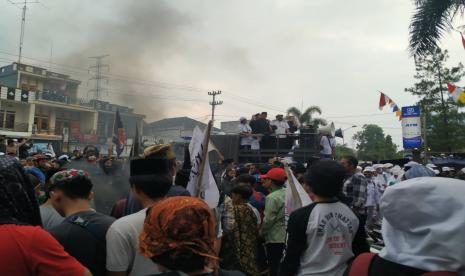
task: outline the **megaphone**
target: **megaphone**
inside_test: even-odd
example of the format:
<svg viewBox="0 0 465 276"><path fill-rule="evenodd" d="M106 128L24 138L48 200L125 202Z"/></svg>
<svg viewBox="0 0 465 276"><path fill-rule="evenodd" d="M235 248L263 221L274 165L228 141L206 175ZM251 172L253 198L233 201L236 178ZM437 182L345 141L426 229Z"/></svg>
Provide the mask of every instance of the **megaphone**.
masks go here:
<svg viewBox="0 0 465 276"><path fill-rule="evenodd" d="M318 131L321 135L326 135L335 136L335 131L336 133L335 127L333 122L332 121L329 125L325 126L319 128Z"/></svg>
<svg viewBox="0 0 465 276"><path fill-rule="evenodd" d="M336 130L335 133L335 137L344 138L344 136L341 128L340 128Z"/></svg>

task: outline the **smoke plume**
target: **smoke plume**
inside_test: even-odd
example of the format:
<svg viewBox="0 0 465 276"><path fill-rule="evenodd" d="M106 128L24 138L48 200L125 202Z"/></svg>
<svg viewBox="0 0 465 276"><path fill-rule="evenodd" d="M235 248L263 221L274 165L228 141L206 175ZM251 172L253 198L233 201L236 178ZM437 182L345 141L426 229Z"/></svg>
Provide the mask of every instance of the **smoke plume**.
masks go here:
<svg viewBox="0 0 465 276"><path fill-rule="evenodd" d="M108 97L104 93L102 99L115 103L135 108L136 112L148 115L148 118L161 118L164 114L164 104L148 95L162 95L167 92L162 86L155 84L148 85L147 82L139 82L134 79L157 79L157 65L168 61L172 56L181 51L183 47L182 32L191 22L190 18L168 6L167 2L163 1L139 0L137 1L116 1L112 8L117 9L114 17L101 20L94 24L87 34L87 45L68 56L61 62L70 66L85 68L96 61L87 57L105 54L109 55L103 62L110 65L110 72L103 71L109 76ZM94 82L88 82L88 88L84 79L80 91L80 97L86 97L88 89L93 88Z"/></svg>

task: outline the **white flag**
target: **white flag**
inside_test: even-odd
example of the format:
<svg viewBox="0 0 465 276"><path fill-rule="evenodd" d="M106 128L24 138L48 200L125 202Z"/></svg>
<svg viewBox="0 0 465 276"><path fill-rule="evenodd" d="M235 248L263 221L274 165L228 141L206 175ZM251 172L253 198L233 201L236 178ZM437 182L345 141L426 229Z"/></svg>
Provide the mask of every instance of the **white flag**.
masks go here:
<svg viewBox="0 0 465 276"><path fill-rule="evenodd" d="M196 126L193 131L192 139L191 140L189 146L189 151L191 155L191 162L192 160L192 152L194 148L200 146L197 144L203 143L204 135L205 135L203 131L197 126ZM212 142L210 139L209 144L208 152L213 151L215 151L220 152ZM194 137L202 137L202 139L198 139L197 141L194 141Z"/></svg>
<svg viewBox="0 0 465 276"><path fill-rule="evenodd" d="M308 205L312 203L312 201L307 193L289 168L290 167L286 167L285 169L288 176L288 179L286 183L285 208L286 213L286 222L289 215L295 210Z"/></svg>
<svg viewBox="0 0 465 276"><path fill-rule="evenodd" d="M203 161L202 159L202 154L207 141L205 139L208 129L207 127L203 133L197 126L193 132L192 140L189 145L189 149L192 167L189 182L187 186L187 189L192 196L197 196L205 201L211 209L216 208L218 204L220 195L216 182L211 171L208 156L208 152ZM201 165L202 161L205 162L200 190L197 184L200 173ZM209 147L209 151L214 149Z"/></svg>

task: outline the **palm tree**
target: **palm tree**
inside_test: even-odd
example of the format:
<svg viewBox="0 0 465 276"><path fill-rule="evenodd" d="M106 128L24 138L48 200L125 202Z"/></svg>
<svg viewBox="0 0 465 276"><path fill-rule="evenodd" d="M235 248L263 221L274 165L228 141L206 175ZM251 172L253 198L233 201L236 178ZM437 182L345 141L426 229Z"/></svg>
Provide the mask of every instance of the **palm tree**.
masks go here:
<svg viewBox="0 0 465 276"><path fill-rule="evenodd" d="M422 56L429 53L434 49L438 47L438 43L444 33L454 29L452 25L454 18L458 15L463 15L465 10L465 0L414 0L416 7L416 9L410 24L409 49L413 56Z"/></svg>
<svg viewBox="0 0 465 276"><path fill-rule="evenodd" d="M322 112L320 107L316 106L310 106L303 112L297 108L296 107L292 107L287 110L287 113L293 115L299 120L301 124L308 124L315 125L313 126L317 127L320 125L325 125L327 124L326 120L325 120L321 118L313 118L313 114L318 113L320 116Z"/></svg>

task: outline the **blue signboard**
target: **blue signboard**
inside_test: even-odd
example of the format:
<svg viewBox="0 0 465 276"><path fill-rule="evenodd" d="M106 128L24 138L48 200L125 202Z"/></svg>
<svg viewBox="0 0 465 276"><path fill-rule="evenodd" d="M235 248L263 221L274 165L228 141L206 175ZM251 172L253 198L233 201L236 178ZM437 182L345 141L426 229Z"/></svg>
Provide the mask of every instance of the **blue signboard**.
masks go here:
<svg viewBox="0 0 465 276"><path fill-rule="evenodd" d="M402 107L402 127L403 145L404 149L420 148L422 144L421 129L421 125L420 110L419 106L408 106L406 107Z"/></svg>

